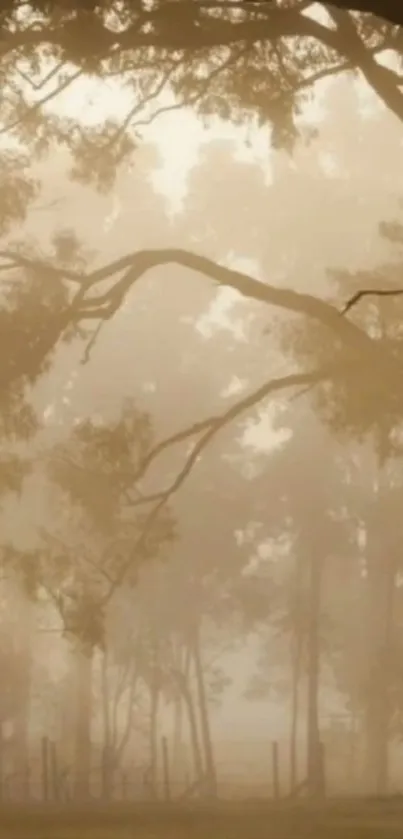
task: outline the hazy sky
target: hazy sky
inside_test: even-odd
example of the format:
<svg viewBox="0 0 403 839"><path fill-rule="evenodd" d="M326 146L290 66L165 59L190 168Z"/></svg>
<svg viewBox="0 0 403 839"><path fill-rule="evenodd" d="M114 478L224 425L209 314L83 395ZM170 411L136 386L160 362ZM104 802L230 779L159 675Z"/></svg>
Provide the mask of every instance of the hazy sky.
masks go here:
<svg viewBox="0 0 403 839"><path fill-rule="evenodd" d="M174 207L182 198L186 189L187 174L196 161L200 147L215 138L231 138L235 144L235 158L261 162L269 178L271 153L268 127L253 127L248 129L228 124L216 118L207 129L192 110L184 108L160 115L147 126L139 126L140 136L158 145L163 159L163 166L155 174L153 181L171 200ZM94 80L79 80L49 104L51 108L74 117L79 116L83 123L88 125L98 123L106 116L122 120L133 105L133 97L118 81L110 80L101 81ZM320 120L323 110L322 105L328 85L327 80L317 83L313 100L304 107L298 120L301 125L310 125ZM159 109L172 105L174 99L166 93L150 108L141 113L133 120L146 121ZM373 100L366 83L358 83L364 111Z"/></svg>
<svg viewBox="0 0 403 839"><path fill-rule="evenodd" d="M217 123L207 131L191 112L179 111L159 118L143 132L145 142L149 140L157 144L162 154L163 165L153 176L154 183L171 201L174 210L178 207L185 193L187 175L196 161L200 147L211 140L220 137L228 137L234 139L235 156L262 163L262 177L269 181L271 176L271 154L268 129L247 131ZM234 684L228 693L223 709L215 714L215 720L223 736L234 736L234 731L241 732L247 728L249 738L263 739L268 744L288 723L288 709L269 699L252 707L240 697L247 678L254 667L253 653L254 647L252 643L239 655L227 661L234 676ZM131 104L117 84L92 82L77 82L73 92L63 93L57 103L57 109L82 118L83 122L96 122L106 116L123 116ZM318 85L316 99L302 116L307 123L321 119L323 100L327 87L326 83ZM119 200L111 193L110 200L110 211L106 218L106 225L109 232L119 223ZM225 316L225 306L216 306L209 310L209 318L200 321L199 325L202 330L216 319L222 323ZM258 267L240 255L237 261L238 267L258 275ZM364 110L370 106L372 101L367 95L365 86L361 84L360 89ZM262 442L266 443L270 436L270 427L263 417ZM322 162L325 175L327 167L330 173L332 160L325 156ZM110 339L104 346L111 347ZM36 495L31 495L33 503ZM18 520L13 523L18 527Z"/></svg>

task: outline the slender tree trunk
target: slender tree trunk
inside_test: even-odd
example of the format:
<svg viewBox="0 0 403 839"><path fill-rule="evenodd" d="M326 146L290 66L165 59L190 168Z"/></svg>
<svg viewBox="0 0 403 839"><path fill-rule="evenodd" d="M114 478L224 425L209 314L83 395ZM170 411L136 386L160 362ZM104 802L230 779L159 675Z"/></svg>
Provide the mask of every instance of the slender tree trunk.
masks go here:
<svg viewBox="0 0 403 839"><path fill-rule="evenodd" d="M388 786L389 754L389 722L390 658L393 630L393 615L396 574L396 564L394 556L388 550L388 526L381 518L384 495L390 487L384 464L379 456L373 490L373 510L367 520L367 544L366 548L367 568L367 619L368 663L366 721L367 747L366 761L368 793L382 796L386 795ZM386 441L385 429L381 424L377 431L379 451ZM387 332L384 322L380 321L380 332L382 336Z"/></svg>
<svg viewBox="0 0 403 839"><path fill-rule="evenodd" d="M321 590L323 567L323 561L319 554L312 552L309 565L309 604L307 642L308 666L307 726L307 780L308 794L312 797L322 797L323 793L322 785L323 781L322 752L320 739L319 718L320 651L320 624Z"/></svg>
<svg viewBox="0 0 403 839"><path fill-rule="evenodd" d="M102 795L104 800L109 800L112 794L113 778L113 753L110 718L110 703L108 679L108 663L107 654L105 651L102 656L101 669L101 697L103 728L103 742L102 765Z"/></svg>
<svg viewBox="0 0 403 839"><path fill-rule="evenodd" d="M75 779L74 777L76 741L76 722L77 716L76 712L77 696L77 672L76 651L74 645L69 645L67 652L67 676L60 688L58 703L59 707L57 735L60 768L63 776L63 795L69 799L73 796Z"/></svg>
<svg viewBox="0 0 403 839"><path fill-rule="evenodd" d="M179 692L175 697L174 702L173 737L172 760L175 771L178 771L181 763L183 740L183 697Z"/></svg>
<svg viewBox="0 0 403 839"><path fill-rule="evenodd" d="M76 719L75 742L75 797L79 800L87 800L90 796L91 752L92 693L92 677L93 651L87 646L80 644L77 640L75 653L76 659Z"/></svg>
<svg viewBox="0 0 403 839"><path fill-rule="evenodd" d="M183 772L183 696L179 692L175 697L174 701L173 724L172 751L172 773L176 783L180 783Z"/></svg>
<svg viewBox="0 0 403 839"><path fill-rule="evenodd" d="M351 711L349 732L350 731L351 742L349 760L349 779L350 787L352 791L356 789L357 781L357 733L359 728L358 719L359 717L355 703L354 703Z"/></svg>
<svg viewBox="0 0 403 839"><path fill-rule="evenodd" d="M196 713L194 701L190 690L188 686L184 695L188 717L190 736L191 741L193 758L195 775L195 779L200 782L202 779L204 774L203 765L203 760L199 737Z"/></svg>
<svg viewBox="0 0 403 839"><path fill-rule="evenodd" d="M382 555L377 554L368 564L368 620L367 625L369 652L369 668L367 686L366 731L367 748L366 761L368 793L383 796L387 794L388 786L389 742L389 681L390 675L388 666L393 630L393 611L395 580L395 564L381 559Z"/></svg>
<svg viewBox="0 0 403 839"><path fill-rule="evenodd" d="M158 798L158 715L160 695L157 674L150 687L150 730L149 734L150 740L150 766L149 781L151 794L153 798Z"/></svg>
<svg viewBox="0 0 403 839"><path fill-rule="evenodd" d="M291 643L292 692L291 697L290 753L290 793L292 793L296 787L298 782L298 735L299 713L299 701L302 661L304 641L304 626L301 620L301 599L303 595L302 588L303 576L302 578L303 566L299 554L295 559L292 585L293 583L292 603L291 607L293 612L293 629Z"/></svg>
<svg viewBox="0 0 403 839"><path fill-rule="evenodd" d="M32 642L35 630L35 604L29 599L24 597L23 607L24 613L21 618L21 645L19 653L19 672L18 695L16 699L16 709L14 735L16 783L18 797L25 799L29 797L29 746L30 724L32 664Z"/></svg>
<svg viewBox="0 0 403 839"><path fill-rule="evenodd" d="M205 686L203 668L201 655L199 631L197 630L194 636L192 648L196 680L202 739L205 757L207 793L208 797L217 797L217 780L210 726L209 714Z"/></svg>
<svg viewBox="0 0 403 839"><path fill-rule="evenodd" d="M190 654L188 655L185 668L185 672L179 671L173 672L177 685L186 708L189 730L194 765L195 777L195 782L201 782L204 776L202 751L200 745L197 721L196 711L193 697L189 682L189 674Z"/></svg>
<svg viewBox="0 0 403 839"><path fill-rule="evenodd" d="M192 751L195 775L195 781L201 783L204 776L203 757L200 742L195 704L190 682L190 672L192 660L191 648L187 646L185 652L185 658L183 670L180 673L179 683L186 706Z"/></svg>
<svg viewBox="0 0 403 839"><path fill-rule="evenodd" d="M130 681L126 706L126 720L120 738L118 736L118 727L117 722L119 699L116 695L115 699L113 738L114 760L114 770L121 763L131 739L133 731L133 723L136 701L136 689L138 682L138 672L132 669L130 676Z"/></svg>
<svg viewBox="0 0 403 839"><path fill-rule="evenodd" d="M290 794L295 789L298 781L298 769L297 765L298 751L298 738L299 706L299 695L301 668L302 648L303 647L301 633L297 630L293 640L292 663L292 686L291 709L290 744Z"/></svg>

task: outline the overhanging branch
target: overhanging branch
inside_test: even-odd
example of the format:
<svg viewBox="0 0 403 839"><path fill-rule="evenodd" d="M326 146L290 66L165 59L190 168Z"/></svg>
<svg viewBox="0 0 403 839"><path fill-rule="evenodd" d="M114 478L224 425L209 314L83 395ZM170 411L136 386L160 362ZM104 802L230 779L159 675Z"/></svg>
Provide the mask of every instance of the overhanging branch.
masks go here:
<svg viewBox="0 0 403 839"><path fill-rule="evenodd" d="M347 319L340 317L340 312L331 304L312 295L285 288L279 288L258 280L240 271L224 266L205 256L181 249L139 250L87 274L71 271L43 262L39 262L14 253L2 252L1 258L7 261L7 268L12 263L23 270L32 268L49 271L72 282L78 289L73 296L71 305L65 309L49 324L49 329L39 339L29 353L22 351L21 358L11 371L8 365L0 374L1 387L5 387L20 377L32 376L46 357L54 348L66 330L73 324L92 319L100 323L113 317L134 286L148 271L171 264L175 264L187 270L207 276L216 286L231 288L246 299L281 308L291 313L303 315L319 323L345 345L354 357L368 360L375 370L381 371L387 367L388 375L394 372L401 379L402 371L401 366L387 348L375 341L362 329ZM105 281L109 287L104 291L96 291Z"/></svg>
<svg viewBox="0 0 403 839"><path fill-rule="evenodd" d="M156 502L146 517L142 531L137 541L131 549L129 559L124 563L102 602L103 607L112 597L115 592L123 582L132 567L137 561L146 547L148 537L161 511L174 495L183 485L189 476L204 450L220 432L243 413L255 406L267 398L289 388L316 384L329 378L340 370L340 363L334 363L312 371L292 374L266 382L243 399L238 401L226 411L205 421L206 428L188 456L173 482L158 497ZM155 455L179 441L190 437L200 431L200 423L197 423L162 442L154 449ZM149 466L153 456L146 461Z"/></svg>
<svg viewBox="0 0 403 839"><path fill-rule="evenodd" d="M142 250L122 258L92 273L84 279L73 303L72 318L78 321L88 319L102 320L111 318L117 311L134 285L150 270L170 264L174 264L209 277L218 286L227 287L239 292L245 298L284 309L292 313L304 315L320 323L336 335L356 354L366 354L378 364L386 363L394 365L393 357L370 338L366 332L346 319L340 318L340 314L334 306L312 295L285 288L279 288L257 280L242 272L224 266L207 257L181 249ZM119 279L105 292L87 295L101 282L114 276L123 271L123 276Z"/></svg>

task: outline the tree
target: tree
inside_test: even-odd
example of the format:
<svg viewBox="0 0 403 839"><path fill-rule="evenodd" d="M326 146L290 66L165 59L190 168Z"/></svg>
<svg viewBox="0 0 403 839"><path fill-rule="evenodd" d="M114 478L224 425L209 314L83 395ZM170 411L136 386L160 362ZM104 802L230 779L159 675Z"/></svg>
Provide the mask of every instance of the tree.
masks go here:
<svg viewBox="0 0 403 839"><path fill-rule="evenodd" d="M141 462L147 455L152 443L152 429L148 416L136 411L133 405L127 404L114 424L109 425L83 422L75 426L70 438L54 447L47 462L49 474L62 491L61 499L68 499L67 516L59 518L59 524L42 534L42 547L31 559L23 552L19 570L39 588L46 591L58 610L62 623L61 629L73 642L76 666L76 795L88 797L90 780L92 675L95 648L105 647L105 613L122 579L128 586L136 580L139 567L174 537L173 521L166 507L152 517L135 507L136 478ZM13 557L13 567L18 568L17 557ZM151 523L146 532L145 525L147 520Z"/></svg>
<svg viewBox="0 0 403 839"><path fill-rule="evenodd" d="M310 16L298 1L285 5L243 3L235 12L221 6L219 10L177 0L175 4L164 3L150 10L131 3L123 9L121 21L109 23L96 8L69 10L46 3L36 4L36 27L13 20L13 5L4 10L4 26L9 29L3 63L5 76L14 84L10 105L11 132L32 155L41 154L46 143L68 143L75 176L106 188L111 185L117 164L133 150L133 137L125 133L123 124L99 126L93 132L52 113L46 118L37 103L22 101L14 75L36 76L35 61L46 45L46 62L70 61L77 69L66 81L66 88L75 78L92 75L105 78L113 73L130 79L137 109L157 91L167 90L175 96L174 107L190 103L205 118L217 115L237 121L258 119L272 126L272 144L291 147L296 135L296 110L315 79L346 70L359 70L395 115L402 116L400 71L385 67L377 60L391 45L400 64L400 33L391 25L358 15L338 14L344 3L329 5L330 23ZM18 291L29 288L30 298L23 329L15 331L15 313L6 312L11 347L1 356L0 379L4 394L20 393L46 369L62 337L80 334L83 326L97 325L92 336L85 333L90 351L104 323L113 318L147 270L154 270L161 283L170 281L160 270L170 263L194 273L208 274L215 286L232 288L255 303L276 306L298 316L306 316L332 338L326 359L316 357L306 370L299 368L272 380L253 382L254 389L187 427L185 423L148 450L136 474L143 478L147 467L155 465L157 457L180 443L193 446L167 489L154 496L156 517L188 478L194 465L219 433L262 400L287 388L307 387L325 380L342 393L349 373L350 391L371 379L370 389L389 410L391 390L395 415L400 415L401 360L394 347L378 341L364 325L341 316L337 308L308 294L276 288L216 262L217 256L198 256L183 249L142 250L93 271L74 261L78 251L62 236L61 246L48 260L8 246L4 251L4 261ZM102 505L94 505L93 456L69 472L67 484L83 493L87 512L110 533L121 524L116 517L116 499L97 488L110 491L111 472L97 474L96 499ZM74 628L93 611L93 588L109 589L105 575L85 574L75 598ZM315 708L317 681L318 596L312 608L312 731L318 740ZM132 559L121 564L109 590L114 592L132 574ZM140 553L149 536L148 524L141 520ZM72 552L67 564L69 572L83 569ZM121 461L117 492L128 490ZM88 712L78 739L88 740ZM92 532L82 556L91 560ZM18 47L23 69L15 63L14 52ZM193 652L196 665L199 651L196 638ZM104 627L95 625L98 641ZM132 109L126 122L137 119ZM52 288L51 300L41 303ZM65 83L58 78L57 91Z"/></svg>
<svg viewBox="0 0 403 839"><path fill-rule="evenodd" d="M290 770L292 795L300 785L296 783L298 713L301 675L306 674L306 697L307 765L304 780L309 796L323 795L323 770L321 758L321 716L320 699L321 673L323 668L326 609L324 591L330 567L346 550L346 524L341 513L345 497L344 478L338 449L324 428L309 411L300 405L298 411L283 414L280 421L291 431L288 440L256 465L258 473L254 481L255 501L261 517L261 527L256 534L257 542L267 549L267 561L260 559L261 572L276 577L277 595L268 628L267 658L263 659L267 682L271 683L270 666L273 644L273 625L281 633L286 633L290 642L291 678L291 705ZM283 678L284 668L282 659L281 674ZM284 656L284 647L279 654Z"/></svg>
<svg viewBox="0 0 403 839"><path fill-rule="evenodd" d="M78 75L92 74L106 78L111 73L129 78L134 87L137 111L142 95L145 99L157 74L159 91L170 82L178 104L188 102L208 116L218 113L224 100L229 107L223 116L228 119L261 118L272 123L277 140L289 139L296 132L292 121L297 99L319 77L357 67L396 113L400 112L400 74L377 64L376 56L392 46L399 54L399 41L394 28L374 20L338 13L338 3L329 8L333 26L311 17L299 3L273 8L272 4L243 4L239 6L240 19L235 22L233 10L212 11L207 7L175 2L148 11L130 3L123 9L120 24L127 29L120 33L108 28L113 19L99 15L95 6L89 10L76 10L75 17L54 4L35 4L32 9L39 23L29 40L23 25L16 20L13 3L4 11L4 26L10 26L10 56L20 38L27 66L21 72L26 86L27 72L37 72L32 63L44 40L63 58L78 65ZM208 259L178 250L137 253L88 274L61 265L58 257L53 264L28 258L25 254L7 252L7 259L15 272L37 271L58 280L65 296L64 305L48 319L48 324L24 342L18 341L19 351L3 369L1 377L2 386L37 375L65 332L90 321L97 324L94 341L103 322L112 318L126 298L133 284L147 271L172 262L195 271L208 274L218 284L227 285L254 299L315 317L362 355L364 366L372 359L385 370L377 346L329 307L313 298L284 292L256 282L240 272L230 271ZM100 128L92 138L99 151L95 152L88 133L51 115L44 128L52 142L66 142L66 132L70 135L76 175L81 178L91 173L90 161L100 161L101 183L106 184L119 157L108 162L104 155L124 136L119 128L106 127L106 140ZM7 129L23 135L19 138L31 148L42 120L40 103L31 104L27 115L24 111ZM294 35L301 40L301 51L295 51L288 41ZM90 52L77 37L78 28L92 46ZM314 379L335 373L324 370L306 374ZM271 87L268 97L261 82L266 82L269 63ZM77 73L60 83L64 87L75 82ZM230 52L219 64L223 47ZM35 118L35 133L26 130ZM393 360L385 357L384 362L393 369ZM154 49L152 67L146 60ZM311 50L311 40L317 41L317 51ZM275 32L276 49L269 48ZM97 292L106 279L110 286ZM340 63L334 60L335 54L343 56ZM178 30L176 23L179 18L184 25ZM267 41L261 38L267 27ZM10 107L15 108L15 95Z"/></svg>
<svg viewBox="0 0 403 839"><path fill-rule="evenodd" d="M401 44L396 26L401 23L396 0L324 4L320 17L310 14L312 4L299 0L285 4L266 2L225 2L218 7L209 4L167 0L152 8L136 0L127 0L117 9L113 3L64 6L64 2L31 2L21 18L17 2L10 0L3 9L1 22L8 41L2 57L3 83L9 95L4 103L4 131L18 139L29 155L42 156L51 145L68 146L73 156L73 176L95 182L103 189L112 183L115 167L134 151L136 140L129 128L137 123L139 127L164 110L190 105L202 116L218 115L236 122L258 119L272 125L272 142L289 147L297 135L296 116L312 85L318 80L345 71L358 71L384 102L401 119L403 109L399 69L386 68L376 59L389 49L395 51L398 65L401 58ZM91 129L51 110L59 95L79 84L83 77L109 79L121 76L132 100L121 122L111 118ZM173 95L174 101L166 104L160 94ZM13 161L16 175L21 166L21 157Z"/></svg>
<svg viewBox="0 0 403 839"><path fill-rule="evenodd" d="M375 452L376 466L368 480L366 503L355 498L352 506L365 534L365 556L366 584L361 587L363 598L367 598L366 608L363 612L367 635L371 640L365 652L367 659L367 675L360 674L361 686L355 686L355 699L359 694L366 710L367 766L368 788L383 794L387 791L391 707L390 695L394 678L386 650L393 648L395 631L392 605L395 601L397 567L395 542L400 531L398 518L395 514L395 496L400 496L399 483L401 448L401 406L396 386L387 380L383 391L380 380L373 377L352 358L339 377L318 386L314 396L315 407L336 435L348 446L351 440L362 443L356 457L365 471L369 457ZM329 272L335 299L350 292L353 303L359 304L351 314L355 323L398 360L401 353L401 303L399 295L392 306L389 298L396 295L401 256L399 250L396 258L366 270ZM283 334L285 352L293 346L294 358L311 363L318 359L334 358L334 346L327 352L322 328L307 330L305 323L291 324ZM399 224L382 224L380 232L399 243L401 232ZM384 293L376 295L380 285ZM352 465L346 469L352 475Z"/></svg>

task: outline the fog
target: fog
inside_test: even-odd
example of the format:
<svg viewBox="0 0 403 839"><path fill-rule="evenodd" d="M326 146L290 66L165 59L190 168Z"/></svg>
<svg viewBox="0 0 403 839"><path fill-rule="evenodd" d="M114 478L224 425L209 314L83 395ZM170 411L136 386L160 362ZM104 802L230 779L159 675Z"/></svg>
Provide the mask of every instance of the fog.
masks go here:
<svg viewBox="0 0 403 839"><path fill-rule="evenodd" d="M376 795L397 794L403 786L401 629L403 617L401 552L403 480L401 437L401 297L365 297L341 319L340 310L359 289L395 289L400 279L403 220L397 173L403 168L400 122L379 105L365 111L365 86L343 76L316 87L313 101L302 111L300 133L292 154L272 147L268 127L236 127L218 119L207 130L195 116L169 115L153 124L130 160L118 164L112 186L95 188L91 158L83 164L87 177L71 178L72 153L53 147L30 167L41 183L36 205L4 233L2 251L23 249L39 262L21 283L25 265L5 268L2 354L18 367L21 347L35 355L32 330L45 337L80 276L133 252L169 249L181 252L128 279L115 307L110 273L93 291L86 309L31 376L4 397L2 428L2 555L0 660L1 786L7 799L80 800L246 798L297 794L301 787L321 795ZM184 250L230 269L227 280L185 263ZM233 407L266 383L268 389L241 411ZM275 290L267 300L259 299L257 283ZM74 97L57 106L75 117ZM43 260L65 268L65 277L44 267ZM277 290L291 289L290 304L275 296ZM317 316L309 301L315 295L324 304ZM256 280L252 291L242 292L245 276Z"/></svg>

